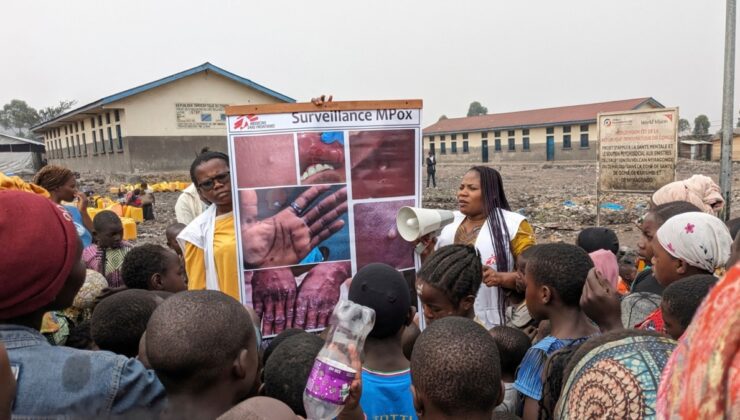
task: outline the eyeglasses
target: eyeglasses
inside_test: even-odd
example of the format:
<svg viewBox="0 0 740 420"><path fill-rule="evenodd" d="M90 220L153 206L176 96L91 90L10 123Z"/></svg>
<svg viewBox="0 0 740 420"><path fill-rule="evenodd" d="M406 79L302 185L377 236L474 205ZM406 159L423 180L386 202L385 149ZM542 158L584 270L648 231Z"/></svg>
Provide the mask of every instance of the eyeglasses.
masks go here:
<svg viewBox="0 0 740 420"><path fill-rule="evenodd" d="M230 182L230 173L228 170L227 172L220 174L201 182L198 186L205 191L210 191L215 185L216 181L223 185L224 185Z"/></svg>

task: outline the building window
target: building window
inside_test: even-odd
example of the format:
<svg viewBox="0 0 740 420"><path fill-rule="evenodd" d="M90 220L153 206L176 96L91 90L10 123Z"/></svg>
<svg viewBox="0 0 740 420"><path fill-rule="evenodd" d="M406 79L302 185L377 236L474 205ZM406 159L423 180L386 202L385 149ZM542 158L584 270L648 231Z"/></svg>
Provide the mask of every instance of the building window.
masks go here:
<svg viewBox="0 0 740 420"><path fill-rule="evenodd" d="M584 124L580 126L580 131L583 132L588 132L589 128L589 126L588 124Z"/></svg>
<svg viewBox="0 0 740 420"><path fill-rule="evenodd" d="M107 112L106 115L106 124L110 124L111 121L110 116L110 112Z"/></svg>
<svg viewBox="0 0 740 420"><path fill-rule="evenodd" d="M114 112L114 116L115 122L119 122L120 120L120 115L119 110L115 110Z"/></svg>
<svg viewBox="0 0 740 420"><path fill-rule="evenodd" d="M93 116L91 119L91 125L94 130L95 127L95 119Z"/></svg>
<svg viewBox="0 0 740 420"><path fill-rule="evenodd" d="M523 137L522 142L523 140L523 150L528 151L530 150L530 146L529 137Z"/></svg>
<svg viewBox="0 0 740 420"><path fill-rule="evenodd" d="M554 134L554 127L547 127L546 130L546 134Z"/></svg>
<svg viewBox="0 0 740 420"><path fill-rule="evenodd" d="M434 140L434 136L432 135L430 135L428 139L430 141L428 142L433 142Z"/></svg>
<svg viewBox="0 0 740 420"><path fill-rule="evenodd" d="M464 140L463 143L463 153L469 153L469 142L466 140Z"/></svg>
<svg viewBox="0 0 740 420"><path fill-rule="evenodd" d="M495 145L494 150L495 152L499 152L502 150L501 147L501 140L498 138L496 138L495 141Z"/></svg>
<svg viewBox="0 0 740 420"><path fill-rule="evenodd" d="M101 153L105 154L106 152L105 142L104 137L104 133L102 128L100 128L99 131L99 138L101 146Z"/></svg>
<svg viewBox="0 0 740 420"><path fill-rule="evenodd" d="M84 120L81 120L80 123L80 128L83 132L85 129L85 124Z"/></svg>
<svg viewBox="0 0 740 420"><path fill-rule="evenodd" d="M494 133L494 137L500 137L501 133L501 131L499 130L495 130Z"/></svg>
<svg viewBox="0 0 740 420"><path fill-rule="evenodd" d="M64 127L64 131L65 135L68 135L68 129L66 125Z"/></svg>
<svg viewBox="0 0 740 420"><path fill-rule="evenodd" d="M508 130L508 136L510 137L514 137L515 135L515 130Z"/></svg>
<svg viewBox="0 0 740 420"><path fill-rule="evenodd" d="M443 140L441 143L440 141L440 154L445 155L446 153L446 144Z"/></svg>
<svg viewBox="0 0 740 420"><path fill-rule="evenodd" d="M455 140L457 139L457 135L455 134L451 134L451 140Z"/></svg>
<svg viewBox="0 0 740 420"><path fill-rule="evenodd" d="M67 158L70 158L71 156L71 151L69 142L69 138L67 137L65 137L66 146L67 154Z"/></svg>
<svg viewBox="0 0 740 420"><path fill-rule="evenodd" d="M583 148L589 148L589 142L588 133L582 133L580 137L580 147Z"/></svg>
<svg viewBox="0 0 740 420"><path fill-rule="evenodd" d="M82 156L86 156L88 155L86 139L85 133L83 131L82 136L82 140L84 151L84 155Z"/></svg>
<svg viewBox="0 0 740 420"><path fill-rule="evenodd" d="M468 133L463 133L462 135L462 139L465 140L469 139L468 138Z"/></svg>
<svg viewBox="0 0 740 420"><path fill-rule="evenodd" d="M94 155L97 155L98 153L98 146L97 142L96 131L94 130L92 130L92 134L93 150Z"/></svg>
<svg viewBox="0 0 740 420"><path fill-rule="evenodd" d="M457 154L457 145L456 141L451 141L451 153L453 154Z"/></svg>
<svg viewBox="0 0 740 420"><path fill-rule="evenodd" d="M122 138L121 127L120 125L116 125L116 131L118 143L118 150L121 151L123 150L123 143Z"/></svg>
<svg viewBox="0 0 740 420"><path fill-rule="evenodd" d="M524 136L528 136L530 134L530 130L528 129L522 129L522 135Z"/></svg>
<svg viewBox="0 0 740 420"><path fill-rule="evenodd" d="M509 138L508 141L508 150L511 151L515 151L515 139L513 138Z"/></svg>
<svg viewBox="0 0 740 420"><path fill-rule="evenodd" d="M82 156L82 148L81 146L79 134L77 134L76 137L77 146L78 152L78 156Z"/></svg>
<svg viewBox="0 0 740 420"><path fill-rule="evenodd" d="M98 115L98 126L102 126L103 125L102 118L102 114L100 115Z"/></svg>
<svg viewBox="0 0 740 420"><path fill-rule="evenodd" d="M570 133L571 131L571 127L569 126L563 126L562 129L563 129L563 133Z"/></svg>
<svg viewBox="0 0 740 420"><path fill-rule="evenodd" d="M563 137L563 149L571 149L571 135L569 134L564 134Z"/></svg>
<svg viewBox="0 0 740 420"><path fill-rule="evenodd" d="M430 142L429 145L429 150L434 153L435 151L435 144L434 142Z"/></svg>
<svg viewBox="0 0 740 420"><path fill-rule="evenodd" d="M109 142L110 148L110 152L111 154L114 150L114 142L112 134L112 130L110 126L108 128L107 126L107 131Z"/></svg>
<svg viewBox="0 0 740 420"><path fill-rule="evenodd" d="M482 139L486 139L488 137L488 133L487 131L483 131L482 133L481 131L481 137Z"/></svg>
<svg viewBox="0 0 740 420"><path fill-rule="evenodd" d="M445 135L441 135L440 138L440 139L442 142L446 140L446 139Z"/></svg>

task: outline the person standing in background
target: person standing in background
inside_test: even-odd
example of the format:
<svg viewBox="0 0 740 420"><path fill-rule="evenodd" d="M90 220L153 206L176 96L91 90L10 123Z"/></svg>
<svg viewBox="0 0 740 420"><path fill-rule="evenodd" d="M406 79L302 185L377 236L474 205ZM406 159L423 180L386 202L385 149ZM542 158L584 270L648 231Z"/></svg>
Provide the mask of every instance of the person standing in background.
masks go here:
<svg viewBox="0 0 740 420"><path fill-rule="evenodd" d="M427 181L427 189L429 186L430 179L435 189L436 187L436 181L435 177L436 171L436 159L434 151L430 150L427 158L426 159L427 172L428 176Z"/></svg>

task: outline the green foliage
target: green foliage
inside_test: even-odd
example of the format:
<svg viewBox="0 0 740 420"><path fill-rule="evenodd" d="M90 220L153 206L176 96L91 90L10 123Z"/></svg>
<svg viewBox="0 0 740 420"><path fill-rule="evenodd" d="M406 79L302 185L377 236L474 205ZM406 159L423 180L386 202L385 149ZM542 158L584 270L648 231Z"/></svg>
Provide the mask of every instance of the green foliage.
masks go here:
<svg viewBox="0 0 740 420"><path fill-rule="evenodd" d="M688 120L681 118L683 119L679 119L678 126L678 131L679 133L683 133L691 131L691 126Z"/></svg>
<svg viewBox="0 0 740 420"><path fill-rule="evenodd" d="M481 103L477 101L475 101L470 104L469 109L467 115L468 117L482 115L486 115L488 112L487 108L481 105Z"/></svg>
<svg viewBox="0 0 740 420"><path fill-rule="evenodd" d="M9 103L5 104L0 112L0 124L3 128L13 130L17 136L31 138L30 128L35 125L52 119L60 115L74 106L77 101L73 100L61 100L57 106L46 107L40 110L37 110L29 106L24 100L14 99Z"/></svg>
<svg viewBox="0 0 740 420"><path fill-rule="evenodd" d="M696 117L694 121L694 128L693 133L696 135L704 135L709 133L710 123L708 117L703 114Z"/></svg>

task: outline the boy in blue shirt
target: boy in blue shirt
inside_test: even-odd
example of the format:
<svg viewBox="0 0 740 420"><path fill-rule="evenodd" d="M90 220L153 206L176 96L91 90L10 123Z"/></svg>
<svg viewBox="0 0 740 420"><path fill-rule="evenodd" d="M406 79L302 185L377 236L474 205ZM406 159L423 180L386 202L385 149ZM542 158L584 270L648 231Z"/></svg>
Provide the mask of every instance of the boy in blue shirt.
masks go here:
<svg viewBox="0 0 740 420"><path fill-rule="evenodd" d="M372 263L359 270L353 279L349 292L349 300L375 310L376 318L374 326L367 338L364 346L365 360L362 373L362 393L360 404L368 420L392 418L399 420L417 419L411 392L411 377L408 360L404 356L402 342L403 331L411 323L416 312L410 304L410 295L408 286L401 273L386 264Z"/></svg>

